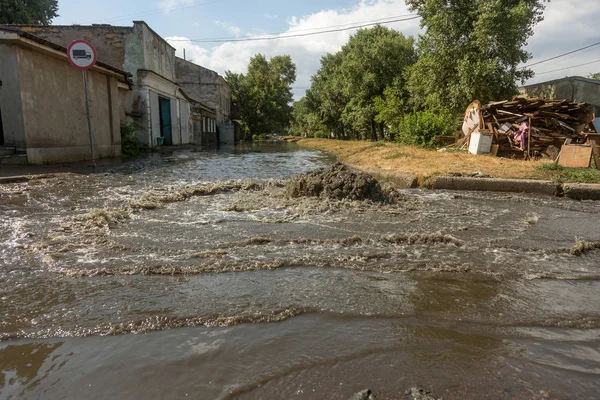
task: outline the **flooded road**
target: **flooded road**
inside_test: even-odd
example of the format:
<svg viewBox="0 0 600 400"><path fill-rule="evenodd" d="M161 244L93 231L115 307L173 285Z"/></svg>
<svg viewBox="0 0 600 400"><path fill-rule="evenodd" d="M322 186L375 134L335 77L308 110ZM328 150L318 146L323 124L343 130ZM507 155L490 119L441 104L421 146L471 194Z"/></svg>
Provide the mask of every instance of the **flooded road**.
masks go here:
<svg viewBox="0 0 600 400"><path fill-rule="evenodd" d="M600 392L600 204L540 196L416 190L398 191L396 204L311 197L289 198L285 186L288 179L332 163L326 155L286 145L265 145L212 152L175 151L113 166L93 174L67 174L0 186L0 398L186 398L344 399L369 387L379 399L400 399L409 388L420 384L445 399L486 398L596 398Z"/></svg>

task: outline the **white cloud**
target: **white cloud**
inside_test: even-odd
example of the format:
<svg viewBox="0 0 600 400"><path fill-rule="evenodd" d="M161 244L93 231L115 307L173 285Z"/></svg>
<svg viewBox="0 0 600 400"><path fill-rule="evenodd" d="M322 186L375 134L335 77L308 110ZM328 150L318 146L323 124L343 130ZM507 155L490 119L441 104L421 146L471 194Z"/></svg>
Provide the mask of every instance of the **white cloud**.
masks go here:
<svg viewBox="0 0 600 400"><path fill-rule="evenodd" d="M600 9L593 7L591 0L562 0L548 3L544 16L544 21L536 26L534 35L530 40L527 48L533 55L533 59L527 63L530 64L598 42L599 38L597 31L589 28L596 25L600 15ZM586 76L590 73L600 72L600 62L593 64L573 68L572 66L589 63L600 59L600 46L596 46L586 50L548 62L531 67L538 75L526 83L531 84L574 75ZM549 73L543 72L558 70L562 70Z"/></svg>
<svg viewBox="0 0 600 400"><path fill-rule="evenodd" d="M230 33L236 36L236 37L240 35L241 31L241 28L239 27L226 22L219 21L215 21L215 24L223 28L229 32Z"/></svg>
<svg viewBox="0 0 600 400"><path fill-rule="evenodd" d="M168 13L171 9L180 7L185 6L183 7L188 6L194 3L195 0L160 0L156 3L160 9L164 10L165 13Z"/></svg>
<svg viewBox="0 0 600 400"><path fill-rule="evenodd" d="M310 78L320 67L320 59L325 53L338 51L357 30L350 30L318 35L276 40L224 43L216 45L195 43L186 38L176 38L183 41L171 41L175 38L167 38L177 49L177 54L181 57L185 47L188 59L193 58L194 62L223 74L227 70L244 73L251 57L260 52L270 57L281 54L290 54L297 67L297 81L294 85L296 98L300 98L304 93L304 88L310 87ZM563 0L548 3L544 21L535 28L535 35L529 41L528 49L535 57L530 63L578 48L597 41L597 35L592 28L600 17L600 9L591 8L588 0ZM324 10L310 15L298 17L294 16L287 18L288 30L282 35L303 34L334 26L341 27L353 24L410 14L403 0L362 0L356 6L345 10ZM579 64L600 59L600 45L586 51L551 62L538 65L533 68L537 73ZM600 70L600 62L593 65L540 75L527 83L532 83L576 74L583 75ZM420 32L419 20L412 20L385 25L414 37Z"/></svg>
<svg viewBox="0 0 600 400"><path fill-rule="evenodd" d="M265 18L275 20L279 18L277 15L268 14L264 14Z"/></svg>
<svg viewBox="0 0 600 400"><path fill-rule="evenodd" d="M300 98L304 93L304 88L310 87L310 77L319 69L321 57L328 52L337 52L357 30L351 30L317 35L274 40L223 43L211 48L209 44L197 44L185 38L166 37L166 38L177 50L177 55L182 58L185 47L188 59L193 58L194 62L223 74L227 70L245 74L250 58L259 53L264 54L268 57L284 54L290 54L297 67L297 80L294 85L296 98ZM403 0L362 0L358 5L346 10L324 10L307 16L287 18L289 28L282 36L314 32L334 26L344 27L350 24L358 24L370 21L410 14ZM415 35L420 31L418 19L386 25L400 31L407 35Z"/></svg>

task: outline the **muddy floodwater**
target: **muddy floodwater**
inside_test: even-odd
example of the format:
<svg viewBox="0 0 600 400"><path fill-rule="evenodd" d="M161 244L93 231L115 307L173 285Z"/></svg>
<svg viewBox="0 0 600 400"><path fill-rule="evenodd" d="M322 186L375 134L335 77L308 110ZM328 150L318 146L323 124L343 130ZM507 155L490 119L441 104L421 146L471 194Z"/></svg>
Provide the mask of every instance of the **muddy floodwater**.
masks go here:
<svg viewBox="0 0 600 400"><path fill-rule="evenodd" d="M180 151L158 154L84 174L64 173L20 183L0 185L0 398L58 399L133 398L346 399L367 387L380 399L404 399L406 390L418 385L445 399L590 399L600 397L600 203L516 194L414 190L394 191L394 202L289 195L289 179L333 163L327 155L286 145L264 145L210 151Z"/></svg>

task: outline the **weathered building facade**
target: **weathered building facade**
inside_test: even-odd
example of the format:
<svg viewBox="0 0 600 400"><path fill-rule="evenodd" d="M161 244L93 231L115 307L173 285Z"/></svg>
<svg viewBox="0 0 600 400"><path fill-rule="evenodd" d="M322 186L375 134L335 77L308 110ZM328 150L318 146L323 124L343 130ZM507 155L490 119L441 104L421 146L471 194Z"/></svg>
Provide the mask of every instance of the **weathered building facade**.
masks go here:
<svg viewBox="0 0 600 400"><path fill-rule="evenodd" d="M25 154L27 162L34 164L91 159L82 73L69 64L65 48L16 28L0 26L0 145L12 148L17 153ZM128 77L125 72L99 61L88 73L88 87L91 106L90 113L95 153L98 158L119 156L121 152L118 91L120 87L128 90Z"/></svg>
<svg viewBox="0 0 600 400"><path fill-rule="evenodd" d="M89 26L23 26L22 29L50 41L66 46L74 40L83 39L93 44L102 60L126 71L132 75L132 90L119 90L120 120L134 122L138 130L138 137L145 146L188 144L191 139L191 107L196 100L188 96L175 81L175 49L154 31L143 21L134 21L133 27L114 26L97 24Z"/></svg>
<svg viewBox="0 0 600 400"><path fill-rule="evenodd" d="M96 47L99 63L88 73L95 147L98 157L112 157L120 154L120 123L135 123L139 140L148 147L194 143L202 146L235 141L234 127L230 120L231 104L231 88L217 73L175 57L175 49L142 21L134 21L133 26L90 25L50 26L33 25L19 26L4 26L0 46L0 80L4 80L4 87L0 86L0 145L11 144L15 150L27 151L29 162L38 163L81 160L89 157L87 125L80 120L79 109L84 107L81 72L67 64L66 47L75 40L84 39Z"/></svg>
<svg viewBox="0 0 600 400"><path fill-rule="evenodd" d="M549 100L570 99L576 101L586 102L595 106L597 116L600 112L600 80L593 79L577 76L573 76L535 84L522 87L519 90L521 94L526 94L532 97L542 97Z"/></svg>
<svg viewBox="0 0 600 400"><path fill-rule="evenodd" d="M233 143L235 140L234 129L234 125L231 119L232 89L222 76L216 72L193 63L177 57L175 60L176 82L191 96L210 108L216 110L216 119L218 130L218 141L225 143Z"/></svg>

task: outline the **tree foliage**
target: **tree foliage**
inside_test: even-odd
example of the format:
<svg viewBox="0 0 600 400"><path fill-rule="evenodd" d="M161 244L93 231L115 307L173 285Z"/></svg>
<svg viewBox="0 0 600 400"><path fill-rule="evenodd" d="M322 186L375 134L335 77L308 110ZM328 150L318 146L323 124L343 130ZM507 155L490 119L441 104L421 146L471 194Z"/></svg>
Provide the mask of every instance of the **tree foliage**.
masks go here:
<svg viewBox="0 0 600 400"><path fill-rule="evenodd" d="M588 75L588 78L598 80L600 80L600 72L598 73L592 73Z"/></svg>
<svg viewBox="0 0 600 400"><path fill-rule="evenodd" d="M241 119L243 127L253 135L284 130L289 124L292 109L291 105L293 98L291 86L296 81L296 67L289 55L277 56L268 60L264 55L258 54L250 60L247 74L238 74L227 71L225 77L232 89L234 98L239 104L241 111Z"/></svg>
<svg viewBox="0 0 600 400"><path fill-rule="evenodd" d="M377 26L370 29L360 29L338 53L325 55L321 61L321 68L312 78L311 88L307 93L305 102L297 103L294 115L299 126L309 126L313 131L309 133L319 136L328 136L331 132L335 137L379 140L384 137L384 121L377 117L379 113L375 104L386 96L386 88L394 84L399 88L398 95L405 94L402 90L404 83L403 71L415 61L414 43L412 38L406 38L403 34L382 26ZM310 126L305 121L311 121Z"/></svg>
<svg viewBox="0 0 600 400"><path fill-rule="evenodd" d="M0 0L0 24L38 24L47 25L51 23L52 19L58 16L58 0Z"/></svg>
<svg viewBox="0 0 600 400"><path fill-rule="evenodd" d="M528 69L519 69L519 65L526 62L532 56L523 49L533 32L533 28L542 18L544 7L543 0L406 0L409 9L418 13L422 18L421 24L425 31L418 41L419 60L411 67L408 85L416 106L437 109L446 109L456 113L462 112L467 105L475 99L485 102L490 100L507 98L516 93L516 82L530 78L534 73Z"/></svg>

